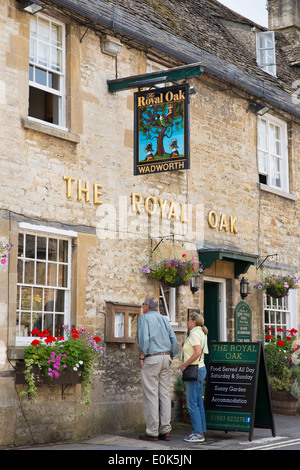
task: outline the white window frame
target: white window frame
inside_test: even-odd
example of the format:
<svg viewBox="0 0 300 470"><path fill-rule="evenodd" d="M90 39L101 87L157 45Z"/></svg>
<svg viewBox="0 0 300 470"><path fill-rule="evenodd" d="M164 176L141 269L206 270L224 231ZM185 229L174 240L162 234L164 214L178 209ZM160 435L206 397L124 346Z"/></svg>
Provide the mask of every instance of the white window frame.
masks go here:
<svg viewBox="0 0 300 470"><path fill-rule="evenodd" d="M57 113L58 114L57 118L58 122L57 124L42 120L32 116L28 115L28 119L32 121L41 123L51 127L67 130L66 125L66 80L65 76L66 72L66 38L65 40L66 33L65 24L50 17L42 14L37 14L31 17L30 22L42 20L49 22L51 34L51 24L58 25L61 29L61 35L62 45L57 49L61 49L61 72L51 67L51 42L44 41L45 45L49 46L49 66L44 65L39 63L36 57L36 62L29 57L29 66L32 70L33 77L35 77L36 70L38 69L47 73L47 77L52 73L59 77L59 81L60 85L58 90L49 86L49 82L47 85L43 85L34 80L29 79L29 87L31 87L45 92L55 96L58 98ZM43 41L37 37L34 41L43 43ZM30 48L32 44L31 31L30 33Z"/></svg>
<svg viewBox="0 0 300 470"><path fill-rule="evenodd" d="M256 32L256 54L257 62L258 66L262 68L265 72L270 74L276 77L276 62L275 39L275 35L274 31L267 31L263 32Z"/></svg>
<svg viewBox="0 0 300 470"><path fill-rule="evenodd" d="M162 304L164 312L165 312L167 317L169 321L172 326L177 326L179 322L176 322L176 287L168 287L166 290L160 283L160 300ZM167 292L168 294L167 299L166 296Z"/></svg>
<svg viewBox="0 0 300 470"><path fill-rule="evenodd" d="M284 331L283 335L286 336L286 331L292 328L298 329L297 310L297 289L290 289L289 294L281 299L272 298L264 292L264 313L263 311L264 316L263 320L265 333L266 335L271 334L274 336L276 336L278 328L282 328ZM266 315L268 315L268 321L266 321ZM272 327L274 331L268 331Z"/></svg>
<svg viewBox="0 0 300 470"><path fill-rule="evenodd" d="M45 226L40 226L27 223L20 223L19 228L19 234L32 235L49 238L55 238L59 240L64 240L68 242L68 260L67 262L68 266L67 287L63 289L65 293L64 302L64 324L70 324L71 290L71 269L72 247L72 239L77 238L77 232L69 230L62 230ZM27 346L32 342L33 338L32 336L20 336L20 323L16 325L16 346ZM22 286L42 288L49 288L49 286L36 285L32 284L28 285L23 283L17 283L17 287ZM21 305L17 305L16 320L18 320ZM30 313L33 314L33 309L31 305ZM35 258L31 260L37 260ZM51 330L49 334L52 334Z"/></svg>
<svg viewBox="0 0 300 470"><path fill-rule="evenodd" d="M260 175L264 175L267 180L265 184L270 187L288 193L289 191L288 162L287 126L286 123L273 116L265 115L258 118L258 170ZM277 185L276 180L276 175L280 177L280 185ZM279 130L280 139L277 139L275 129ZM276 162L279 167L279 171L276 167ZM263 132L263 128L265 128L265 132Z"/></svg>

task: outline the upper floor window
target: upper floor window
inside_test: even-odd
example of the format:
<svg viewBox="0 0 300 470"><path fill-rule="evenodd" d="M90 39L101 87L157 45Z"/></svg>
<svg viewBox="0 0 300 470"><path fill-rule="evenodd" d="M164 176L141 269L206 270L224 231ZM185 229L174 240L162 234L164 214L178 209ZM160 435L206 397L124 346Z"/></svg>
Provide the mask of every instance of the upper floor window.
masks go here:
<svg viewBox="0 0 300 470"><path fill-rule="evenodd" d="M288 171L287 131L287 127L285 123L273 117L264 117L259 118L258 131L258 147L259 169L259 174L260 182L274 188L279 189L285 192L289 192Z"/></svg>
<svg viewBox="0 0 300 470"><path fill-rule="evenodd" d="M46 122L51 125L65 127L65 25L50 18L40 15L35 15L30 18L30 46L29 69L29 117Z"/></svg>
<svg viewBox="0 0 300 470"><path fill-rule="evenodd" d="M274 31L269 31L265 32L256 32L257 64L266 72L272 75L276 76L276 69L275 46L275 36Z"/></svg>

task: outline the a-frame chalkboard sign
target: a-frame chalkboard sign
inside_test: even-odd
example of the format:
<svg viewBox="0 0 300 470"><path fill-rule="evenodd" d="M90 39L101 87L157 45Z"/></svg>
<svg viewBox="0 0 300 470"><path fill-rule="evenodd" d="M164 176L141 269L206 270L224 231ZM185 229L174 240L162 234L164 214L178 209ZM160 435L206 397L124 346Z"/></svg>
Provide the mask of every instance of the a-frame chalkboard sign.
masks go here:
<svg viewBox="0 0 300 470"><path fill-rule="evenodd" d="M238 342L217 342L211 341L209 351L209 360L207 368L207 374L205 396L205 409L207 425L207 429L230 431L241 431L249 433L249 442L252 438L254 427L271 429L273 438L276 434L271 404L269 388L263 347L261 342L242 343Z"/></svg>

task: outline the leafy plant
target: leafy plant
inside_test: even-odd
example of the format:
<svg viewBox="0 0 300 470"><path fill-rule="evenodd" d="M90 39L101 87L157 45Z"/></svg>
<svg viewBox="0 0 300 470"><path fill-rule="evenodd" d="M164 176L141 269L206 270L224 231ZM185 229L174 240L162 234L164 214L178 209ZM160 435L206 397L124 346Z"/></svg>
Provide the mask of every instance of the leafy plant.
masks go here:
<svg viewBox="0 0 300 470"><path fill-rule="evenodd" d="M84 403L89 404L89 390L90 380L93 373L96 361L103 354L103 349L100 345L101 340L98 336L94 336L83 327L79 330L73 329L70 331L67 325L63 325L67 338L61 337L54 338L46 329L42 332L35 328L31 333L35 338L30 345L25 348L24 358L25 362L25 369L24 373L28 386L26 391L21 393L28 395L33 399L35 398L39 379L33 371L33 366L36 365L43 374L53 379L57 378L68 369L76 371L81 378L81 382L84 399Z"/></svg>
<svg viewBox="0 0 300 470"><path fill-rule="evenodd" d="M283 391L291 393L294 396L300 396L299 380L300 378L300 368L298 365L298 355L299 357L298 343L296 339L297 330L293 329L287 331L287 336L283 338L283 328L278 328L276 337L272 334L266 335L266 343L264 348L265 354L266 364L269 380L271 390L276 391ZM270 333L274 332L274 328L269 328Z"/></svg>

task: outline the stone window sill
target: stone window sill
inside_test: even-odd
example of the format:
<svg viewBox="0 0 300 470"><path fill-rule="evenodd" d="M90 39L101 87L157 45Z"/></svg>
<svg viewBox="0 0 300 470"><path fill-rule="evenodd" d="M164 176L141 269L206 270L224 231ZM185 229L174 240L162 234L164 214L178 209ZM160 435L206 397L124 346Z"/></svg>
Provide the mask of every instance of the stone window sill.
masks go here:
<svg viewBox="0 0 300 470"><path fill-rule="evenodd" d="M29 129L49 135L55 137L69 141L78 144L80 141L80 137L78 134L65 130L53 127L46 124L41 123L31 120L28 118L22 118L21 121L22 125L25 129Z"/></svg>
<svg viewBox="0 0 300 470"><path fill-rule="evenodd" d="M260 190L267 192L283 197L292 201L296 201L297 199L298 198L294 195L290 193L287 193L283 191L271 187L261 183L259 183L259 186Z"/></svg>

